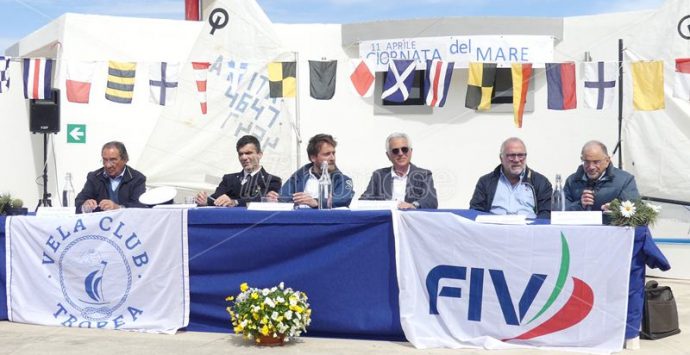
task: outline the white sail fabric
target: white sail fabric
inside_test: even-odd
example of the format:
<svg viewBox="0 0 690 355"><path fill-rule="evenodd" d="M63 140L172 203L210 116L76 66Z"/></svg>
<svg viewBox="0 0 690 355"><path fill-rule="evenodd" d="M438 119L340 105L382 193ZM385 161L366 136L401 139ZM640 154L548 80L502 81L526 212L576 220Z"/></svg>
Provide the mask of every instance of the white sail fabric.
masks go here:
<svg viewBox="0 0 690 355"><path fill-rule="evenodd" d="M145 146L137 166L147 174L147 184L155 186L167 185L193 189L214 188L224 174L240 170L235 147L237 139L246 134L256 135L264 151L262 163L268 172L280 176L288 176L295 168L294 129L295 115L294 100L269 98L267 67L270 62L276 61L295 60L294 53L286 51L278 41L271 23L255 1L235 0L219 0L210 6L202 31L189 56L189 64L182 69L180 80L180 91L176 104L163 110ZM198 89L191 62L209 62L206 87L207 114L203 114L199 108Z"/></svg>

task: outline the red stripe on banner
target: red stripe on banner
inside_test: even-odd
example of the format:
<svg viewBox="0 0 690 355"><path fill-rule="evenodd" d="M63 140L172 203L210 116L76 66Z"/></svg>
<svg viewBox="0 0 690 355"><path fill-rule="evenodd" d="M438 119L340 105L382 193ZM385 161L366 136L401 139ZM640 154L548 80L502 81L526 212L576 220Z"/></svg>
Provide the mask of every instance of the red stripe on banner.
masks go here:
<svg viewBox="0 0 690 355"><path fill-rule="evenodd" d="M440 75L442 67L442 62L438 61L437 63L436 61L436 66L434 74L433 90L432 101L429 106L436 106L437 100L438 102L438 97L439 87L438 87L441 75Z"/></svg>
<svg viewBox="0 0 690 355"><path fill-rule="evenodd" d="M690 74L690 58L679 58L675 59L676 63L676 72Z"/></svg>
<svg viewBox="0 0 690 355"><path fill-rule="evenodd" d="M563 109L574 109L577 107L576 90L575 71L575 67L574 63L561 63L561 79L562 83L563 105Z"/></svg>
<svg viewBox="0 0 690 355"><path fill-rule="evenodd" d="M40 66L41 60L39 59L35 59L34 62L33 75L32 94L32 98L36 99L39 98L39 90L40 70Z"/></svg>
<svg viewBox="0 0 690 355"><path fill-rule="evenodd" d="M550 318L543 323L528 331L512 339L520 339L525 340L553 333L573 326L579 323L589 314L593 307L594 299L594 295L593 291L589 285L578 278L572 277L574 285L572 294L561 309Z"/></svg>

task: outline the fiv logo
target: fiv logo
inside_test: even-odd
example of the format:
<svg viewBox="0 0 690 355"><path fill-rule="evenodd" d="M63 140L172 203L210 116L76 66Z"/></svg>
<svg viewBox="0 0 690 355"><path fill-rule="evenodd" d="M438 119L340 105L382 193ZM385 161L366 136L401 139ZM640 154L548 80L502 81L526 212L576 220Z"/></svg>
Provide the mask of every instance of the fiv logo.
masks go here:
<svg viewBox="0 0 690 355"><path fill-rule="evenodd" d="M561 259L559 271L554 287L550 292L548 298L544 304L535 306L540 308L532 318L524 318L533 305L535 299L541 290L547 275L534 273L530 277L518 301L516 309L513 297L510 293L506 280L506 273L499 269L489 269L452 265L438 265L430 270L426 278L426 286L429 297L429 314L439 315L438 305L439 297L454 298L467 298L468 308L467 321L482 322L482 314L484 285L487 275L496 294L499 306L506 324L517 326L527 325L541 319L542 315L553 306L554 302L560 295L568 278L570 263L570 256L569 247L565 236L561 232ZM525 340L567 329L581 322L590 312L594 303L594 293L589 285L577 277L571 277L573 281L573 290L564 305L549 318L537 323L529 330L513 338L503 340L520 339ZM459 287L443 286L439 292L439 282L445 279L469 280L469 295L463 296L463 289Z"/></svg>
<svg viewBox="0 0 690 355"><path fill-rule="evenodd" d="M61 225L56 227L56 233L47 236L41 263L52 268L57 277L63 298L56 300L56 309L52 316L64 326L90 328L119 328L128 322L135 322L144 311L140 307L128 303L128 298L136 280L140 279L149 261L149 257L135 231L131 230L125 222L116 220L109 216L104 216L97 220L88 218L89 224L80 218L70 226Z"/></svg>

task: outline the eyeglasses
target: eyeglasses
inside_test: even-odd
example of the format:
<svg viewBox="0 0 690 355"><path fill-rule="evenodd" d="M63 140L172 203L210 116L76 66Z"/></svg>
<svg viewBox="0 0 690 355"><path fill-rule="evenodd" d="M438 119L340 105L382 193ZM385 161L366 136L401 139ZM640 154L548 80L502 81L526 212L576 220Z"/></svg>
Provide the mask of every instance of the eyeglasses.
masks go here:
<svg viewBox="0 0 690 355"><path fill-rule="evenodd" d="M521 160L527 157L527 153L511 153L509 154L504 154L503 153L504 157L511 159L517 159Z"/></svg>
<svg viewBox="0 0 690 355"><path fill-rule="evenodd" d="M122 159L118 158L113 158L109 159L103 158L102 161L103 165L113 165L117 163Z"/></svg>
<svg viewBox="0 0 690 355"><path fill-rule="evenodd" d="M403 147L399 148L395 148L391 149L391 153L394 155L398 155L401 153L405 155L408 154L409 150L410 150L409 147Z"/></svg>
<svg viewBox="0 0 690 355"><path fill-rule="evenodd" d="M602 164L602 163L606 161L606 159L593 160L589 160L581 159L583 165L594 165L598 166Z"/></svg>

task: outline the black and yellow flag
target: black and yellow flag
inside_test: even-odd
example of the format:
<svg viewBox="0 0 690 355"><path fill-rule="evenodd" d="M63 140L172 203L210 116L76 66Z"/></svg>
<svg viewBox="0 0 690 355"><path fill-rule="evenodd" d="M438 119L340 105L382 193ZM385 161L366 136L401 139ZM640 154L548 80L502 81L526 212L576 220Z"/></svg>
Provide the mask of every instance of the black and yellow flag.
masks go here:
<svg viewBox="0 0 690 355"><path fill-rule="evenodd" d="M296 97L296 62L273 62L268 64L269 90L270 88L269 96L272 98L287 97Z"/></svg>
<svg viewBox="0 0 690 355"><path fill-rule="evenodd" d="M491 106L492 93L495 81L497 63L487 63L471 62L469 64L468 83L465 107L476 110L489 110Z"/></svg>
<svg viewBox="0 0 690 355"><path fill-rule="evenodd" d="M133 92L135 80L136 66L136 62L125 62L109 61L107 86L105 94L106 99L115 102L128 104L132 102Z"/></svg>

